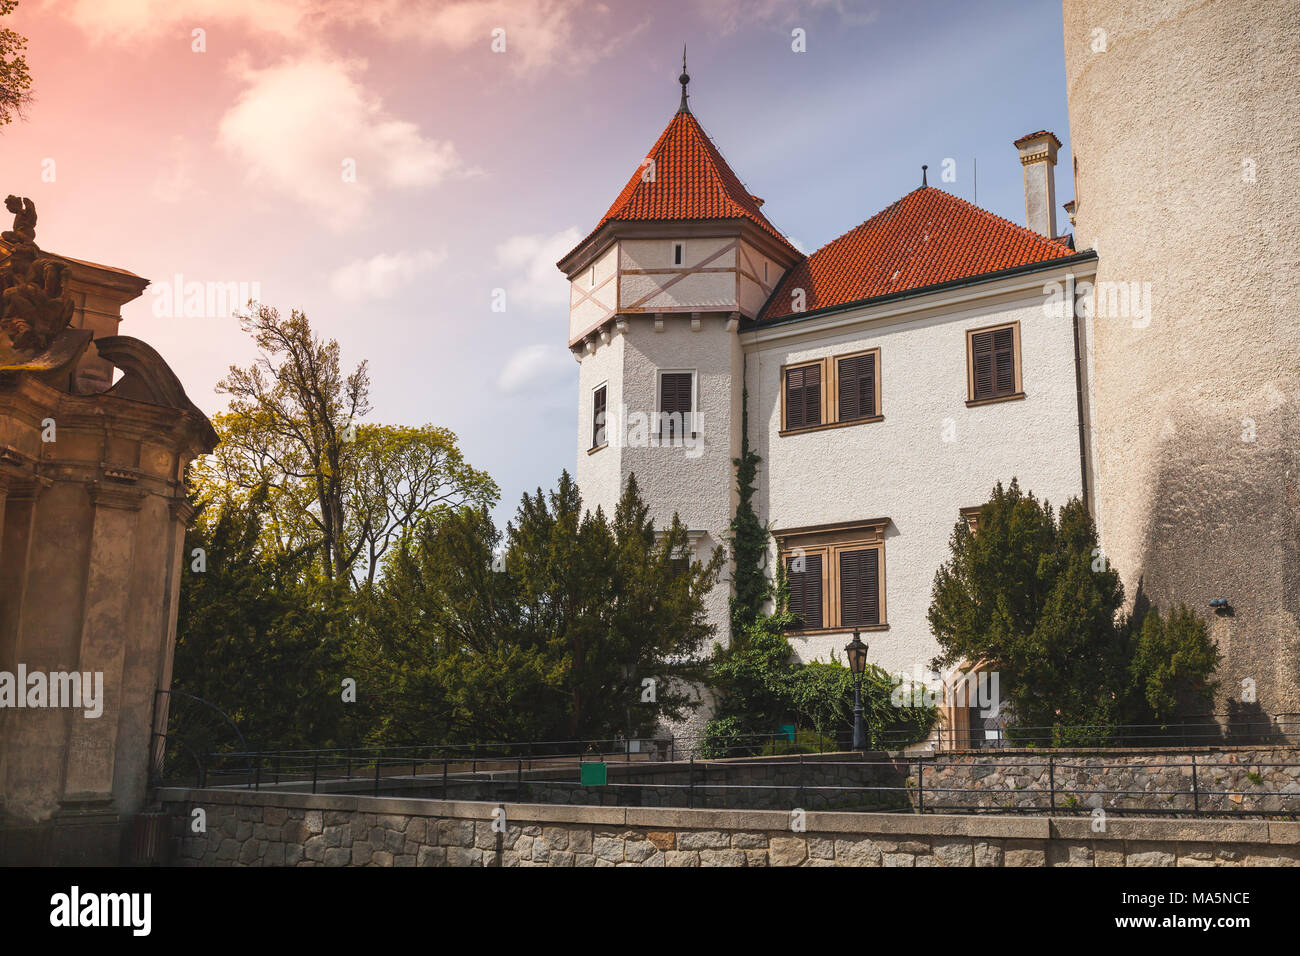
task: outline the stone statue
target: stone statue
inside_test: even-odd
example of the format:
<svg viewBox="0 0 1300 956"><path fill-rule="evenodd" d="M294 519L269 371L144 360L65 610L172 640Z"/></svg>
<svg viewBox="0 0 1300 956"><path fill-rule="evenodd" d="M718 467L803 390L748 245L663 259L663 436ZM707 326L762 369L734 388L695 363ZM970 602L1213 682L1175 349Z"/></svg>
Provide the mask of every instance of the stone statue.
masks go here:
<svg viewBox="0 0 1300 956"><path fill-rule="evenodd" d="M15 215L13 230L0 233L0 238L11 244L22 242L35 243L35 228L37 217L34 203L28 198L21 198L11 194L6 197L5 204L7 210Z"/></svg>
<svg viewBox="0 0 1300 956"><path fill-rule="evenodd" d="M70 269L66 262L43 254L35 242L36 209L32 200L11 195L6 198L6 207L15 216L12 230L1 232L0 237L9 247L9 256L0 266L0 332L7 336L14 350L34 355L48 349L51 343L68 325L75 309L75 301L68 287Z"/></svg>

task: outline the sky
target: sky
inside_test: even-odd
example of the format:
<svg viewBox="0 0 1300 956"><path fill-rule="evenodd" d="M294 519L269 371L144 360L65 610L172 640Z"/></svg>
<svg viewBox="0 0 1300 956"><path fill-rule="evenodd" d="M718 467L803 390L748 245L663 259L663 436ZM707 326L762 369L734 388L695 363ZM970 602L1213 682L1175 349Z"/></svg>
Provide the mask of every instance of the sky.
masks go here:
<svg viewBox="0 0 1300 956"><path fill-rule="evenodd" d="M988 210L1023 224L1023 180L1013 139L1042 128L1059 135L1058 204L1072 196L1060 4L1054 0L697 0L644 3L540 0L22 0L6 24L26 36L36 98L26 119L0 129L0 189L35 200L43 249L123 268L153 280L149 292L124 308L120 332L146 340L170 362L195 404L210 414L226 405L214 388L231 365L249 365L256 351L231 313L171 314L175 282L242 283L268 306L305 311L317 333L340 342L345 366L369 362L374 423L442 425L455 431L469 463L488 471L503 489L497 521L512 517L522 492L553 486L562 469L575 469L577 366L567 349L567 284L554 262L592 229L678 109L682 45L687 45L692 110L748 189L766 200L763 213L799 248L810 253L920 185L921 164L929 164L929 183L974 201ZM496 289L505 289L506 311L491 309Z"/></svg>

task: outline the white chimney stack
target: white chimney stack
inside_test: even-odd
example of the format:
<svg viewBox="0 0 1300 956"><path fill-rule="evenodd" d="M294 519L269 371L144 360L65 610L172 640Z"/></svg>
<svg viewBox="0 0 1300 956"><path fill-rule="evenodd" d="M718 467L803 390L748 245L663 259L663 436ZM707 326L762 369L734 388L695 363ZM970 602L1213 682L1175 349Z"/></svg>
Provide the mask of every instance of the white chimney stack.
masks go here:
<svg viewBox="0 0 1300 956"><path fill-rule="evenodd" d="M1054 133L1047 131L1039 131L1017 139L1014 143L1019 152L1024 174L1026 227L1050 238L1057 237L1056 226L1054 168L1057 162L1057 154L1061 143Z"/></svg>

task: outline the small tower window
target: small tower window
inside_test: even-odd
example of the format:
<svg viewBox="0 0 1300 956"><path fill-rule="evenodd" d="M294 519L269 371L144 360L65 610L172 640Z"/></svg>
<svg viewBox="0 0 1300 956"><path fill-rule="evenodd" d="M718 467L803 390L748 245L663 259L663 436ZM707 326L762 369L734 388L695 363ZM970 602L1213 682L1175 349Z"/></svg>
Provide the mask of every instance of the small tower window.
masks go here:
<svg viewBox="0 0 1300 956"><path fill-rule="evenodd" d="M589 277L588 282L589 288L594 289L595 283L595 268L594 263L590 268L589 273Z"/></svg>
<svg viewBox="0 0 1300 956"><path fill-rule="evenodd" d="M679 266L684 264L684 243L680 242L675 242L673 245L673 264Z"/></svg>
<svg viewBox="0 0 1300 956"><path fill-rule="evenodd" d="M769 280L769 264L767 260L764 260L763 267L764 279L764 283L767 283Z"/></svg>

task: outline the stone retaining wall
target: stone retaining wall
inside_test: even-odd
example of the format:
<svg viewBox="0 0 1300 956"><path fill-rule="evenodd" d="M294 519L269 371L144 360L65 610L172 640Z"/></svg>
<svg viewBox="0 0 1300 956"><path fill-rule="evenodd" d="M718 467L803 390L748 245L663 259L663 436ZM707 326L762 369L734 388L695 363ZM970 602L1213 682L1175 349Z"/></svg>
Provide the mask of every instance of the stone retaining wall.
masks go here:
<svg viewBox="0 0 1300 956"><path fill-rule="evenodd" d="M307 794L169 788L157 794L165 812L172 818L172 861L182 865L357 866L1135 866L1300 865L1300 823L1271 821L1108 819L1077 817L806 812L799 831L790 812L504 804L330 794ZM195 808L204 810L205 832L192 833Z"/></svg>
<svg viewBox="0 0 1300 956"><path fill-rule="evenodd" d="M1082 750L1020 751L995 755L972 753L945 755L923 765L927 808L1037 808L1163 811L1198 811L1213 813L1263 812L1300 814L1300 752L1293 748L1233 748L1216 750L1086 751ZM918 765L914 764L908 785L915 786Z"/></svg>

